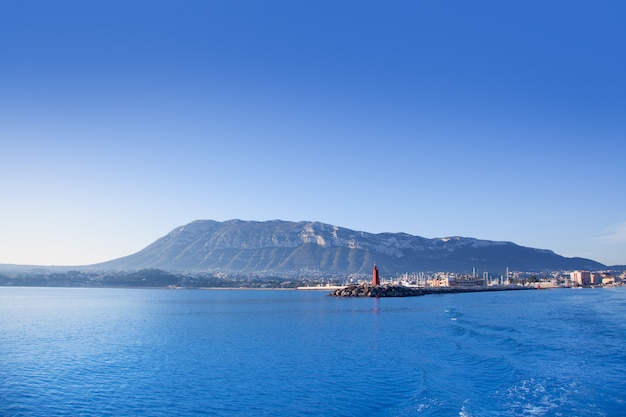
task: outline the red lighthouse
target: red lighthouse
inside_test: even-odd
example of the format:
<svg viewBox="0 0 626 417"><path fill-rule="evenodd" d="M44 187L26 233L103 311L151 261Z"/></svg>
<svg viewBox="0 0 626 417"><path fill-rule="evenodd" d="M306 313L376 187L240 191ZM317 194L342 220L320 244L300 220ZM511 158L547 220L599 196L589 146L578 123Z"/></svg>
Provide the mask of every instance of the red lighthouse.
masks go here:
<svg viewBox="0 0 626 417"><path fill-rule="evenodd" d="M379 272L375 262L374 264L373 271L373 280L372 282L374 286L375 286L380 284L379 277Z"/></svg>

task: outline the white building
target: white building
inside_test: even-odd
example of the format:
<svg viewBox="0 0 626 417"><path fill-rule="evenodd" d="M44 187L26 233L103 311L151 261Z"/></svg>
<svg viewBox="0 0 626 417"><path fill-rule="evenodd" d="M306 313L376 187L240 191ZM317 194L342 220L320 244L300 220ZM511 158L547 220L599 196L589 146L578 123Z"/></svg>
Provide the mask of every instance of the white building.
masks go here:
<svg viewBox="0 0 626 417"><path fill-rule="evenodd" d="M582 286L592 285L592 277L590 272L588 271L574 271L570 273L570 277L572 282Z"/></svg>

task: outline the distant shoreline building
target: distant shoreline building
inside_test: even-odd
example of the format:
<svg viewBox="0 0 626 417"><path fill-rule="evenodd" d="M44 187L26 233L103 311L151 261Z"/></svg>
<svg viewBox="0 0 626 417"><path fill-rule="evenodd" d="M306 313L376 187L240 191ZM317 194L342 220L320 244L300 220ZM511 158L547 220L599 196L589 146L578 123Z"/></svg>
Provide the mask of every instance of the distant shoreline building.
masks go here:
<svg viewBox="0 0 626 417"><path fill-rule="evenodd" d="M487 281L483 278L479 278L474 276L462 276L448 275L444 275L433 278L429 282L429 286L434 287L448 287L455 288L478 287L485 286Z"/></svg>
<svg viewBox="0 0 626 417"><path fill-rule="evenodd" d="M587 271L574 271L570 273L570 278L572 282L582 286L592 285L592 276L591 272Z"/></svg>

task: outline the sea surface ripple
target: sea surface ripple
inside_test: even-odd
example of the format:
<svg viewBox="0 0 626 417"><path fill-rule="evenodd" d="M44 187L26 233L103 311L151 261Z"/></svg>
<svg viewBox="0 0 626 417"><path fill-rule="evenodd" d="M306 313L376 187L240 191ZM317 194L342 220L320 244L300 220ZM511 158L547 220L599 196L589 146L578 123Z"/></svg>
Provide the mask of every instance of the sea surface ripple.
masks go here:
<svg viewBox="0 0 626 417"><path fill-rule="evenodd" d="M600 289L572 289L432 295L422 297L373 299L337 299L316 291L194 290L156 290L60 288L5 288L0 288L0 416L323 416L623 416L626 409L626 288Z"/></svg>

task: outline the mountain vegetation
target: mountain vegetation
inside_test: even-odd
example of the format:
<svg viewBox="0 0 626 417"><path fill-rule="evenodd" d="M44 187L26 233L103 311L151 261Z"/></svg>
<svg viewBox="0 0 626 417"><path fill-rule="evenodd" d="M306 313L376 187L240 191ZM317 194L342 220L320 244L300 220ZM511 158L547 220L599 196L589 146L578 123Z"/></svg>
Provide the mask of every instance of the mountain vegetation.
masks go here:
<svg viewBox="0 0 626 417"><path fill-rule="evenodd" d="M144 269L133 271L89 271L63 270L62 268L50 267L50 269L38 269L0 274L0 286L39 287L76 287L135 288L288 288L316 285L321 283L318 279L311 277L304 277L300 279L295 279L283 276L248 274L231 274L227 275L220 273L193 273L169 272L157 269Z"/></svg>

